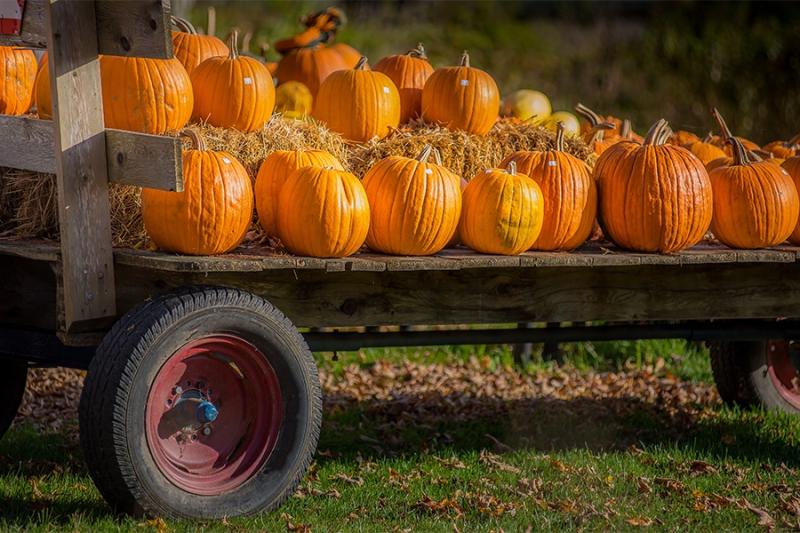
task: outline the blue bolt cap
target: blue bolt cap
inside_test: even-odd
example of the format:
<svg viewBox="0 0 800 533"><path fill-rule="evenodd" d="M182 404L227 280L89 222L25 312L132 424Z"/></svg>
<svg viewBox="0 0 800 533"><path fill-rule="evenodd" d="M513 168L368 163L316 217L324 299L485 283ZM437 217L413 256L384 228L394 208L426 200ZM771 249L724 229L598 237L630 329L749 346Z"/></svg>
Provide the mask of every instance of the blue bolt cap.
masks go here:
<svg viewBox="0 0 800 533"><path fill-rule="evenodd" d="M218 410L214 405L214 404L208 401L202 401L197 408L197 414L198 420L202 423L207 423L215 421L219 414Z"/></svg>

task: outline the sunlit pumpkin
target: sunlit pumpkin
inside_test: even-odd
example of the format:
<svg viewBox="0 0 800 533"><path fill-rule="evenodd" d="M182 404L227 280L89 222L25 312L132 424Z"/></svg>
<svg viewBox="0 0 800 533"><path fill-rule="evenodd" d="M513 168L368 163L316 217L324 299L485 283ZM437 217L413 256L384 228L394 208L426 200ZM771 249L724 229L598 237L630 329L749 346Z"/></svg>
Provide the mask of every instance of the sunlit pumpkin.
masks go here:
<svg viewBox="0 0 800 533"><path fill-rule="evenodd" d="M330 45L330 49L338 53L343 60L347 68L355 68L359 61L363 55L357 50L348 44L340 42L337 42Z"/></svg>
<svg viewBox="0 0 800 533"><path fill-rule="evenodd" d="M10 46L0 46L0 115L21 115L28 112L33 102L34 83L37 75L37 63L35 55L32 51Z"/></svg>
<svg viewBox="0 0 800 533"><path fill-rule="evenodd" d="M259 223L266 234L272 236L278 236L277 225L277 218L278 204L280 192L286 180L295 170L308 166L332 168L338 170L344 170L340 162L331 154L322 150L279 150L273 152L265 158L260 167L255 182L255 201Z"/></svg>
<svg viewBox="0 0 800 533"><path fill-rule="evenodd" d="M279 235L286 248L293 254L316 257L342 257L352 255L363 245L370 225L370 210L368 200L361 181L352 174L341 170L325 167L304 167L295 171L289 176L281 189L277 217Z"/></svg>
<svg viewBox="0 0 800 533"><path fill-rule="evenodd" d="M433 148L427 144L416 159L399 156L391 156L376 163L365 175L363 182L370 203L371 221L366 243L372 250L399 255L430 255L443 249L453 237L457 228L461 211L461 198L460 177L441 165L427 162Z"/></svg>
<svg viewBox="0 0 800 533"><path fill-rule="evenodd" d="M366 69L366 58L362 58L356 68L334 72L322 84L314 103L313 117L325 123L329 129L339 133L348 140L359 142L366 142L375 137L382 138L399 125L401 108L399 93L393 82L383 73Z"/></svg>
<svg viewBox="0 0 800 533"><path fill-rule="evenodd" d="M593 173L599 188L599 212L604 234L620 247L634 251L667 253L680 251L699 242L709 227L712 214L712 193L710 180L702 163L685 148L664 144L670 133L667 122L661 119L652 126L642 144L629 141L618 142L605 151L597 160Z"/></svg>
<svg viewBox="0 0 800 533"><path fill-rule="evenodd" d="M508 95L504 98L502 103L503 115L518 118L522 120L532 120L537 123L543 122L551 116L552 112L552 107L549 99L543 92L527 89L520 89Z"/></svg>
<svg viewBox="0 0 800 533"><path fill-rule="evenodd" d="M604 140L609 141L616 140L620 135L623 120L610 115L606 116L602 116L586 106L579 102L574 109L581 117L585 119L581 126L581 132L585 139L589 139L597 130L597 126L602 123L610 124L612 126L604 132Z"/></svg>
<svg viewBox="0 0 800 533"><path fill-rule="evenodd" d="M800 195L800 156L796 156L785 159L781 166L788 174L793 182L798 195ZM788 240L793 244L800 245L800 219L793 230Z"/></svg>
<svg viewBox="0 0 800 533"><path fill-rule="evenodd" d="M201 136L195 130L187 130L183 133L191 139L194 148L183 151L183 192L170 192L146 188L142 190L142 209L144 224L148 234L157 247L165 251L194 255L211 255L225 253L237 247L244 237L252 221L253 195L250 179L245 168L235 157L228 153L208 150Z"/></svg>
<svg viewBox="0 0 800 533"><path fill-rule="evenodd" d="M710 142L710 135L705 138L686 144L685 147L705 165L707 165L713 161L718 159L727 157L727 154L720 148Z"/></svg>
<svg viewBox="0 0 800 533"><path fill-rule="evenodd" d="M463 193L462 212L458 230L462 242L471 249L482 253L508 255L517 255L531 248L541 232L544 212L542 191L537 183L526 175L516 173L516 164L512 161L506 169L488 169L474 177L468 184Z"/></svg>
<svg viewBox="0 0 800 533"><path fill-rule="evenodd" d="M308 116L311 112L313 108L313 98L308 88L300 82L291 81L278 86L276 90L276 97L275 111L282 114L283 117L299 119Z"/></svg>
<svg viewBox="0 0 800 533"><path fill-rule="evenodd" d="M564 129L565 135L570 136L576 136L580 134L580 123L577 117L572 113L565 111L556 111L550 115L550 116L540 124L553 132L557 132L557 124L561 123Z"/></svg>
<svg viewBox="0 0 800 533"><path fill-rule="evenodd" d="M672 144L679 146L685 146L691 143L696 142L701 140L699 136L691 132L683 130L678 130L673 132L668 141L671 145Z"/></svg>
<svg viewBox="0 0 800 533"><path fill-rule="evenodd" d="M486 135L498 119L500 101L499 92L496 82L490 75L482 70L471 67L468 53L464 51L460 65L455 67L447 67L436 69L429 77L422 92L422 115L425 120L440 124L452 130L462 130L479 135Z"/></svg>
<svg viewBox="0 0 800 533"><path fill-rule="evenodd" d="M800 149L800 134L787 141L774 141L769 143L763 147L764 150L773 154L777 158L786 159L792 157L798 153L798 149Z"/></svg>
<svg viewBox="0 0 800 533"><path fill-rule="evenodd" d="M172 38L174 55L181 63L190 75L199 64L211 57L224 57L229 54L229 50L225 43L214 35L200 35L188 20L172 16L172 23L178 30L172 32Z"/></svg>
<svg viewBox="0 0 800 533"><path fill-rule="evenodd" d="M517 171L532 178L541 188L544 203L543 224L541 231L532 248L539 250L572 250L587 240L594 224L597 206L597 194L595 182L586 163L564 151L564 128L559 122L554 149L536 152L526 151L514 152L504 159L500 166L505 168L512 162L516 163Z"/></svg>
<svg viewBox="0 0 800 533"><path fill-rule="evenodd" d="M709 173L713 191L713 214L711 230L719 240L730 247L748 249L774 246L785 241L797 227L800 214L800 201L796 187L786 170L769 161L753 162L739 140L730 136L729 141L734 147L734 159L732 165L720 167Z"/></svg>
<svg viewBox="0 0 800 533"><path fill-rule="evenodd" d="M275 90L273 80L266 67L256 59L239 55L237 42L238 32L233 30L228 43L230 51L228 57L212 57L200 64L194 71L191 76L195 99L193 116L215 126L230 128L245 132L252 132L262 128L271 115L275 104Z"/></svg>
<svg viewBox="0 0 800 533"><path fill-rule="evenodd" d="M428 61L421 43L416 48L403 55L392 55L383 58L374 66L373 70L384 73L393 81L399 92L401 103L400 125L421 114L422 100L422 91L427 80L434 70Z"/></svg>
<svg viewBox="0 0 800 533"><path fill-rule="evenodd" d="M176 59L154 59L114 56L100 56L100 63L105 127L155 134L161 134L182 129L191 117L194 100L191 81L183 65Z"/></svg>
<svg viewBox="0 0 800 533"><path fill-rule="evenodd" d="M317 93L322 82L333 72L349 68L348 64L339 52L324 45L317 46L293 50L282 57L278 63L274 75L280 85L289 81L297 81L303 83L311 92L312 96L316 98Z"/></svg>
<svg viewBox="0 0 800 533"><path fill-rule="evenodd" d="M37 112L40 119L48 120L52 119L52 105L49 68L48 53L45 51L41 58L34 86L34 102L36 106Z"/></svg>

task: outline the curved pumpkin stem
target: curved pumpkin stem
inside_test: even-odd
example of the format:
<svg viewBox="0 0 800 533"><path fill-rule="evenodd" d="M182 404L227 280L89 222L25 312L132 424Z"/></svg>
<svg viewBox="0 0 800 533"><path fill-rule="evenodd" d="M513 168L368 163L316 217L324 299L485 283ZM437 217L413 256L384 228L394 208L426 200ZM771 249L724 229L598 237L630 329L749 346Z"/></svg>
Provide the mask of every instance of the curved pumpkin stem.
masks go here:
<svg viewBox="0 0 800 533"><path fill-rule="evenodd" d="M365 70L365 66L366 67L368 62L368 58L365 56L361 56L361 57L358 62L354 68L356 70Z"/></svg>
<svg viewBox="0 0 800 533"><path fill-rule="evenodd" d="M470 59L469 54L467 50L464 50L460 61L460 66L469 68L470 66Z"/></svg>
<svg viewBox="0 0 800 533"><path fill-rule="evenodd" d="M666 140L664 134L668 129L668 122L663 118L655 122L648 131L643 142L643 145L653 145L657 146L663 144Z"/></svg>
<svg viewBox="0 0 800 533"><path fill-rule="evenodd" d="M415 58L423 59L427 59L426 53L422 43L418 43L416 48L408 51L406 55Z"/></svg>
<svg viewBox="0 0 800 533"><path fill-rule="evenodd" d="M214 6L209 6L207 10L208 20L207 31L207 35L211 36L215 36L216 30L216 10Z"/></svg>
<svg viewBox="0 0 800 533"><path fill-rule="evenodd" d="M629 119L624 119L621 128L620 132L620 136L624 139L629 140L632 136L632 128L631 123Z"/></svg>
<svg viewBox="0 0 800 533"><path fill-rule="evenodd" d="M592 133L588 143L590 146L599 141L602 141L604 138L604 131L609 130L615 129L615 125L611 123L605 122L600 122L592 127Z"/></svg>
<svg viewBox="0 0 800 533"><path fill-rule="evenodd" d="M673 132L668 123L656 140L656 145L664 145L673 134Z"/></svg>
<svg viewBox="0 0 800 533"><path fill-rule="evenodd" d="M563 122L559 121L556 124L555 150L563 152L565 149L565 132Z"/></svg>
<svg viewBox="0 0 800 533"><path fill-rule="evenodd" d="M434 148L433 151L434 158L436 165L441 166L443 165L442 156L441 158L441 153L438 148Z"/></svg>
<svg viewBox="0 0 800 533"><path fill-rule="evenodd" d="M416 159L422 163L426 163L433 150L432 144L426 144L418 155Z"/></svg>
<svg viewBox="0 0 800 533"><path fill-rule="evenodd" d="M229 55L228 58L232 60L238 59L239 55L238 40L239 31L235 27L231 32L228 38Z"/></svg>
<svg viewBox="0 0 800 533"><path fill-rule="evenodd" d="M181 136L188 137L194 150L203 151L209 150L202 135L199 131L193 128L185 128L178 134Z"/></svg>
<svg viewBox="0 0 800 533"><path fill-rule="evenodd" d="M506 169L508 173L512 175L516 175L517 173L517 165L515 161L511 161L508 165Z"/></svg>
<svg viewBox="0 0 800 533"><path fill-rule="evenodd" d="M733 153L733 165L747 165L751 163L750 157L747 151L744 147L742 143L734 136L729 136L726 141L728 143L732 145Z"/></svg>
<svg viewBox="0 0 800 533"><path fill-rule="evenodd" d="M712 115L717 122L720 128L722 140L726 142L729 140L727 139L734 136L719 111L715 107L712 110Z"/></svg>
<svg viewBox="0 0 800 533"><path fill-rule="evenodd" d="M603 122L600 116L595 112L581 103L578 103L574 108L577 113L581 116L587 120L592 128L596 127Z"/></svg>
<svg viewBox="0 0 800 533"><path fill-rule="evenodd" d="M197 31L193 25L186 19L174 16L171 16L171 21L172 25L176 27L180 32L187 33L193 35L197 35Z"/></svg>
<svg viewBox="0 0 800 533"><path fill-rule="evenodd" d="M766 151L762 149L750 150L748 154L752 157L754 155L758 157L762 160L768 160L776 158L773 153Z"/></svg>
<svg viewBox="0 0 800 533"><path fill-rule="evenodd" d="M709 131L707 135L701 139L701 142L706 143L711 143L711 142L713 139L713 132Z"/></svg>
<svg viewBox="0 0 800 533"><path fill-rule="evenodd" d="M252 39L253 35L252 32L246 32L242 40L241 47L241 52L244 53L249 52Z"/></svg>

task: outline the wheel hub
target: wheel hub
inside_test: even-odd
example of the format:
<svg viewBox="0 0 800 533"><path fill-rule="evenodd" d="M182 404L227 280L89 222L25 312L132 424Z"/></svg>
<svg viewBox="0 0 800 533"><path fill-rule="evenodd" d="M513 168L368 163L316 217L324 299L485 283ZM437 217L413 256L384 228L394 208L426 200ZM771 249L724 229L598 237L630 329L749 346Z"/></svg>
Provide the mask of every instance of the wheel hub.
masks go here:
<svg viewBox="0 0 800 533"><path fill-rule="evenodd" d="M800 410L800 343L793 341L770 341L767 346L768 373L778 393L788 402L796 408Z"/></svg>

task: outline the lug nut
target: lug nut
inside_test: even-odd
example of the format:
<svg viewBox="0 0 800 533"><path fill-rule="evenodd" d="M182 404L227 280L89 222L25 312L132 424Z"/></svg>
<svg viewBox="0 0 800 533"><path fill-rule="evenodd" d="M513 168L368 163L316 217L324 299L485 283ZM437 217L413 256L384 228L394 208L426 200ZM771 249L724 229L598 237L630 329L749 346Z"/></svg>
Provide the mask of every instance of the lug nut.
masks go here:
<svg viewBox="0 0 800 533"><path fill-rule="evenodd" d="M173 393L176 394L182 394L183 390L182 387L178 386L177 386L173 389Z"/></svg>
<svg viewBox="0 0 800 533"><path fill-rule="evenodd" d="M206 436L210 435L212 431L210 427L207 426L203 428L203 434Z"/></svg>

